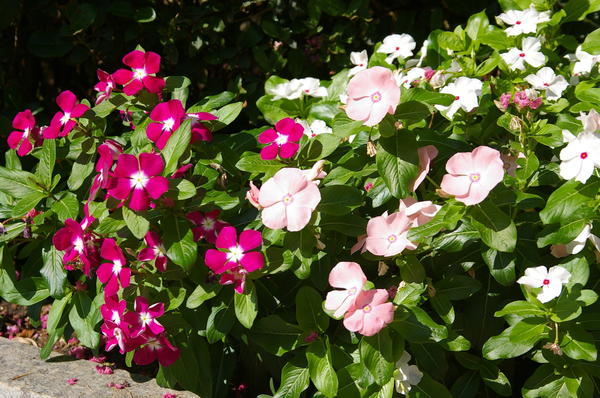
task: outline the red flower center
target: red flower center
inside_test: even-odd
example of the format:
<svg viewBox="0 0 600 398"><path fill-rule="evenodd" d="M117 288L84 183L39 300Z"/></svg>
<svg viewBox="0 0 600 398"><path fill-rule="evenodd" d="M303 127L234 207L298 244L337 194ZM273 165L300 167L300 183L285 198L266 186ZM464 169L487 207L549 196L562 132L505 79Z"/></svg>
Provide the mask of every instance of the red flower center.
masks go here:
<svg viewBox="0 0 600 398"><path fill-rule="evenodd" d="M454 100L455 98L455 102L456 101L460 99L460 96L456 95L458 96L455 96Z"/></svg>
<svg viewBox="0 0 600 398"><path fill-rule="evenodd" d="M401 48L397 46L395 49L397 51Z"/></svg>
<svg viewBox="0 0 600 398"><path fill-rule="evenodd" d="M543 281L543 285L548 285L550 284L550 280L548 279L544 279Z"/></svg>
<svg viewBox="0 0 600 398"><path fill-rule="evenodd" d="M542 84L546 87L549 87L551 85L548 83L544 83Z"/></svg>
<svg viewBox="0 0 600 398"><path fill-rule="evenodd" d="M525 53L521 53L520 52L519 57L525 57Z"/></svg>
<svg viewBox="0 0 600 398"><path fill-rule="evenodd" d="M515 21L517 22L514 24L519 25L523 22L519 21Z"/></svg>
<svg viewBox="0 0 600 398"><path fill-rule="evenodd" d="M580 158L582 159L586 159L588 156L587 152L583 152L580 154Z"/></svg>

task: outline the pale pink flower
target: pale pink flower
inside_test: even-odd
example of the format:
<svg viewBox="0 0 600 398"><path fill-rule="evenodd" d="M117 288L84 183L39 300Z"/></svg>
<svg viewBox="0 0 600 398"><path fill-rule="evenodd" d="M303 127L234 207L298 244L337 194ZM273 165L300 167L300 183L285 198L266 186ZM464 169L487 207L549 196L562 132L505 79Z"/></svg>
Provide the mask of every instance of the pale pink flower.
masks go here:
<svg viewBox="0 0 600 398"><path fill-rule="evenodd" d="M150 51L145 53L139 50L134 50L123 57L122 62L131 68L131 70L123 69L119 69L112 75L115 82L124 86L122 91L127 95L136 95L142 88L146 88L148 92L158 94L162 91L165 85L164 79L154 76L160 69L160 55Z"/></svg>
<svg viewBox="0 0 600 398"><path fill-rule="evenodd" d="M259 204L263 207L262 214L262 221L265 226L272 229L280 229L285 227L290 231L298 231L304 228L310 220L312 214L321 199L320 193L315 183L308 180L303 171L295 168L283 168L263 184L259 193Z"/></svg>
<svg viewBox="0 0 600 398"><path fill-rule="evenodd" d="M441 185L441 189L446 193L455 196L455 199L468 205L473 205L482 202L496 185L501 182L504 176L504 172L503 163L497 150L486 146L479 146L471 152L459 152L452 156L446 163L446 169L449 174L444 175Z"/></svg>
<svg viewBox="0 0 600 398"><path fill-rule="evenodd" d="M259 196L260 190L254 185L252 181L249 182L250 187L251 188L247 191L245 196L252 206L259 210L262 210L262 207L259 202Z"/></svg>
<svg viewBox="0 0 600 398"><path fill-rule="evenodd" d="M343 323L346 328L350 331L359 333L365 336L372 336L379 332L386 325L392 322L394 317L394 307L392 303L388 301L389 296L387 290L383 289L373 289L375 290L361 291L356 298L354 304L346 314Z"/></svg>
<svg viewBox="0 0 600 398"><path fill-rule="evenodd" d="M384 118L386 114L393 114L400 100L400 89L396 83L391 70L380 66L376 66L357 73L348 83L347 92L348 96L347 105L345 110L347 115L350 119L361 121L368 126L373 126L379 123Z"/></svg>
<svg viewBox="0 0 600 398"><path fill-rule="evenodd" d="M419 165L419 170L417 176L410 186L410 190L414 192L423 181L428 173L430 168L431 161L437 157L438 151L436 147L432 145L427 145L429 146L422 147L418 149Z"/></svg>
<svg viewBox="0 0 600 398"><path fill-rule="evenodd" d="M344 290L335 290L328 292L324 306L327 311L335 311L333 316L340 319L354 304L355 299L366 283L367 279L359 264L352 262L340 262L330 270L329 279L329 283L332 287Z"/></svg>
<svg viewBox="0 0 600 398"><path fill-rule="evenodd" d="M430 221L437 213L440 210L441 206L433 204L431 201L425 201L417 202L413 197L408 197L400 201L400 211L403 212L412 220L411 227L418 227ZM418 244L412 243L416 246Z"/></svg>
<svg viewBox="0 0 600 398"><path fill-rule="evenodd" d="M407 216L402 208L401 211L388 215L386 210L381 216L371 218L367 225L367 236L365 240L365 249L374 254L380 256L389 257L400 253L405 249L413 250L417 246L407 239L407 234L412 224L413 220Z"/></svg>

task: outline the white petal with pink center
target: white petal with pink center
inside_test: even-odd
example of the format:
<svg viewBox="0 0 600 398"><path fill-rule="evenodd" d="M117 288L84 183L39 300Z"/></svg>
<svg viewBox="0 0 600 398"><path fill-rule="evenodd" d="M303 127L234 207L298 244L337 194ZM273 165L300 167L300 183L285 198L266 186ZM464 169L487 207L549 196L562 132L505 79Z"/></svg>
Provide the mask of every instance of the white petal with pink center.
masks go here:
<svg viewBox="0 0 600 398"><path fill-rule="evenodd" d="M544 303L548 302L560 295L562 290L562 285L568 283L571 275L566 269L560 266L556 266L552 267L548 270L545 266L540 266L533 268L527 268L524 275L516 282L533 288L542 288L542 292L537 295L538 300Z"/></svg>
<svg viewBox="0 0 600 398"><path fill-rule="evenodd" d="M584 183L590 178L594 171L595 167L600 166L600 137L594 133L582 132L576 137L566 130L563 130L563 136L568 145L560 151L560 157L561 162L559 172L560 176L567 180L575 179L577 181Z"/></svg>

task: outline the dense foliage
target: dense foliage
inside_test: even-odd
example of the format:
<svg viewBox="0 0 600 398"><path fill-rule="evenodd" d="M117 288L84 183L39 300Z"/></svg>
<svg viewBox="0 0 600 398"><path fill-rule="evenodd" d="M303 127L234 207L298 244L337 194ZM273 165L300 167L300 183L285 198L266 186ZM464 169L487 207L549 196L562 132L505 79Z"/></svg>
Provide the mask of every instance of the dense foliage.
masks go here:
<svg viewBox="0 0 600 398"><path fill-rule="evenodd" d="M596 2L571 0L566 6L550 1L503 0L503 10L492 20L482 10L452 31L435 29L422 41L402 32L381 36L373 46L346 54L346 67L325 80L290 72L289 79L271 75L255 105L266 125L221 134L246 109L230 90L200 99L190 94L191 79L163 74L161 56L140 46L125 52L121 63L97 72L96 99L91 102L65 89L56 98L55 114L35 115L27 108L14 115L4 167L0 167L1 262L0 297L14 303L31 306L53 299L47 325L50 340L40 354L46 358L56 340L74 333L83 344L95 350L120 351L128 364L155 365L159 384L191 390L203 397L227 397L235 390L262 397L472 397L476 396L589 397L597 396L599 315L597 254L600 247L597 229L600 151L599 29L583 37L570 34L572 26L600 8Z"/></svg>

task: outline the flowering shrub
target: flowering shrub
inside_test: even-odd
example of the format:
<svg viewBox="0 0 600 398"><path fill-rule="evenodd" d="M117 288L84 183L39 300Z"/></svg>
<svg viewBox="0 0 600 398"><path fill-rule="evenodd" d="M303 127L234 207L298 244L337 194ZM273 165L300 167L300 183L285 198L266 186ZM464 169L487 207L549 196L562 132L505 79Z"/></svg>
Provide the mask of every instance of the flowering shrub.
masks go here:
<svg viewBox="0 0 600 398"><path fill-rule="evenodd" d="M453 31L433 31L419 50L409 34L393 34L371 49L349 56L348 67L324 82L310 77L287 80L273 75L265 84L265 94L256 102L268 125L231 134L219 134L244 108L228 91L188 105L188 78L160 76L160 56L139 48L123 57L124 68L112 73L100 71L95 106L65 90L56 101L61 109L49 126L38 126L28 109L15 115L5 166L0 168L0 198L2 215L0 296L19 305L33 305L52 296L54 300L47 324L50 340L41 353L45 358L56 341L73 333L90 349L118 350L130 365L158 363L158 383L191 390L205 397L226 397L232 390L277 397L390 397L397 393L414 397L493 396L593 397L597 378L597 253L600 243L595 233L600 182L595 169L600 163L600 98L595 54L600 54L600 29L581 42L560 31L561 23L583 17L595 7L561 9L521 0L509 2L493 26L483 11Z"/></svg>

